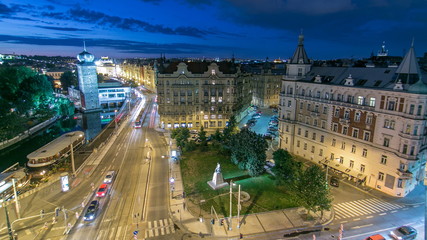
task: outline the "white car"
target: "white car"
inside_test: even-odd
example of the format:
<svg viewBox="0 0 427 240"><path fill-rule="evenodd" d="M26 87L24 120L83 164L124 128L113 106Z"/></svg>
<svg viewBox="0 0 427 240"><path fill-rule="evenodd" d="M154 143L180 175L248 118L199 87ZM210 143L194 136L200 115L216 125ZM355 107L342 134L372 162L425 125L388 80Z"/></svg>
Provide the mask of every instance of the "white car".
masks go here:
<svg viewBox="0 0 427 240"><path fill-rule="evenodd" d="M103 182L106 183L110 183L112 182L115 175L115 171L108 171L105 177Z"/></svg>

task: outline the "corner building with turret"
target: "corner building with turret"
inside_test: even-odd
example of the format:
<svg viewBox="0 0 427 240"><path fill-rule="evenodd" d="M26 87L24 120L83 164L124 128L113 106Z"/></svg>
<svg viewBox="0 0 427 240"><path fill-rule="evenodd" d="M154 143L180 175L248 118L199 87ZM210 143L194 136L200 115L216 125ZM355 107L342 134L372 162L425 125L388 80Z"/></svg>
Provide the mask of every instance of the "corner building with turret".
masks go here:
<svg viewBox="0 0 427 240"><path fill-rule="evenodd" d="M316 67L312 65L304 48L304 37L300 34L297 48L291 60L287 66L286 73L282 80L279 108L279 117L280 147L290 152L336 172L360 185L364 185L376 189L392 196L403 197L413 190L423 179L426 159L427 108L427 86L418 65L413 44L398 67Z"/></svg>

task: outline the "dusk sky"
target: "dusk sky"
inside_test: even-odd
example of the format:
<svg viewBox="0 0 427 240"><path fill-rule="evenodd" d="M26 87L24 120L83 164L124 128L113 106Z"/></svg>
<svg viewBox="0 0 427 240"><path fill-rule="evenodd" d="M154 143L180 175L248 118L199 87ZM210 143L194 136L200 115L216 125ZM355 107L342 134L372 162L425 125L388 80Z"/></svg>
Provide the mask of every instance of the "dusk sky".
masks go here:
<svg viewBox="0 0 427 240"><path fill-rule="evenodd" d="M102 56L119 57L158 57L162 52L168 57L186 57L229 58L234 54L236 58L269 59L285 59L291 57L296 47L299 33L303 30L306 50L310 59L357 58L369 57L372 51L376 54L384 40L391 56L402 56L410 46L413 38L417 56L422 56L427 50L427 0L221 0L212 1L208 0L79 0L0 0L0 53L10 53L30 55L51 55L76 56L83 48L83 41L86 41L87 49L98 58Z"/></svg>

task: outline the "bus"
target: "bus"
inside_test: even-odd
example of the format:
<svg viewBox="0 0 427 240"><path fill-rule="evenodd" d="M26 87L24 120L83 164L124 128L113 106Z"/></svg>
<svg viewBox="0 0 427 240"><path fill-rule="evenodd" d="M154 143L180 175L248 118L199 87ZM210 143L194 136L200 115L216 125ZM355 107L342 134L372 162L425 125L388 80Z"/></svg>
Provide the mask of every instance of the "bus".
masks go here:
<svg viewBox="0 0 427 240"><path fill-rule="evenodd" d="M142 122L143 116L142 118L143 110L142 108L141 111L139 113L137 118L134 123L134 128L141 128L142 126Z"/></svg>

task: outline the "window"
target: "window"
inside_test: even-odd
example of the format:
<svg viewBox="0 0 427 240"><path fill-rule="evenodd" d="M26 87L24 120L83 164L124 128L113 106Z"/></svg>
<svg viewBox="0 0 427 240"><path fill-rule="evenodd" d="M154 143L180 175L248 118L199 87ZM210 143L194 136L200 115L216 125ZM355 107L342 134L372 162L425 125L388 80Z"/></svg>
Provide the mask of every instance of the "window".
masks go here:
<svg viewBox="0 0 427 240"><path fill-rule="evenodd" d="M285 143L288 144L288 137L285 138Z"/></svg>
<svg viewBox="0 0 427 240"><path fill-rule="evenodd" d="M304 143L304 150L307 150L307 143Z"/></svg>
<svg viewBox="0 0 427 240"><path fill-rule="evenodd" d="M355 153L356 151L356 145L352 145L351 153Z"/></svg>
<svg viewBox="0 0 427 240"><path fill-rule="evenodd" d="M317 91L316 93L316 97L319 98L320 98L320 91Z"/></svg>
<svg viewBox="0 0 427 240"><path fill-rule="evenodd" d="M308 135L308 130L306 130L305 133L304 137L306 137L307 139Z"/></svg>
<svg viewBox="0 0 427 240"><path fill-rule="evenodd" d="M378 176L378 180L380 181L384 181L384 174L385 173L379 172Z"/></svg>
<svg viewBox="0 0 427 240"><path fill-rule="evenodd" d="M313 133L312 136L312 140L316 140L316 133Z"/></svg>
<svg viewBox="0 0 427 240"><path fill-rule="evenodd" d="M350 168L354 168L354 160L350 160L349 166Z"/></svg>
<svg viewBox="0 0 427 240"><path fill-rule="evenodd" d="M357 122L359 122L361 117L361 113L360 112L356 112L355 115L354 120Z"/></svg>
<svg viewBox="0 0 427 240"><path fill-rule="evenodd" d="M412 157L414 155L415 151L415 146L411 146L410 151L409 155L410 154Z"/></svg>
<svg viewBox="0 0 427 240"><path fill-rule="evenodd" d="M364 148L362 152L362 157L367 157L367 154L368 150Z"/></svg>
<svg viewBox="0 0 427 240"><path fill-rule="evenodd" d="M318 113L319 111L319 106L317 105L315 105L314 112Z"/></svg>
<svg viewBox="0 0 427 240"><path fill-rule="evenodd" d="M321 127L322 129L326 129L326 121L322 121L321 123Z"/></svg>
<svg viewBox="0 0 427 240"><path fill-rule="evenodd" d="M327 112L327 107L325 105L323 108L323 114L326 114Z"/></svg>
<svg viewBox="0 0 427 240"><path fill-rule="evenodd" d="M417 116L421 116L422 109L422 105L418 105L417 112Z"/></svg>
<svg viewBox="0 0 427 240"><path fill-rule="evenodd" d="M300 147L300 141L298 139L297 143L297 147Z"/></svg>
<svg viewBox="0 0 427 240"><path fill-rule="evenodd" d="M345 144L346 146L345 142L342 142L342 144L341 149L344 150L345 150Z"/></svg>
<svg viewBox="0 0 427 240"><path fill-rule="evenodd" d="M395 109L395 105L396 105L395 101L389 101L388 104L388 108L386 109L391 110L393 111Z"/></svg>
<svg viewBox="0 0 427 240"><path fill-rule="evenodd" d="M369 106L374 107L375 107L375 98L373 97L371 97L369 101Z"/></svg>
<svg viewBox="0 0 427 240"><path fill-rule="evenodd" d="M381 159L380 163L384 165L388 164L387 163L387 156L386 155L382 155L381 158Z"/></svg>
<svg viewBox="0 0 427 240"><path fill-rule="evenodd" d="M286 125L286 129L285 127L287 133L288 131L289 133L289 125Z"/></svg>
<svg viewBox="0 0 427 240"><path fill-rule="evenodd" d="M358 96L357 103L359 105L364 105L364 97L362 96Z"/></svg>
<svg viewBox="0 0 427 240"><path fill-rule="evenodd" d="M335 147L336 143L336 139L332 139L332 141L331 145Z"/></svg>
<svg viewBox="0 0 427 240"><path fill-rule="evenodd" d="M347 135L348 133L348 127L346 126L344 126L342 132L342 134Z"/></svg>
<svg viewBox="0 0 427 240"><path fill-rule="evenodd" d="M324 137L325 136L321 135L320 140L321 143L325 142L324 141Z"/></svg>
<svg viewBox="0 0 427 240"><path fill-rule="evenodd" d="M402 179L398 179L397 186L399 188L403 188L403 180Z"/></svg>
<svg viewBox="0 0 427 240"><path fill-rule="evenodd" d="M415 135L415 136L419 134L417 134L418 132L418 126L414 126L413 135Z"/></svg>
<svg viewBox="0 0 427 240"><path fill-rule="evenodd" d="M364 133L364 140L366 141L370 141L370 132L366 131Z"/></svg>
<svg viewBox="0 0 427 240"><path fill-rule="evenodd" d="M354 101L354 96L348 95L347 98L347 103L353 103Z"/></svg>
<svg viewBox="0 0 427 240"><path fill-rule="evenodd" d="M323 156L323 149L320 149L319 152L319 156Z"/></svg>
<svg viewBox="0 0 427 240"><path fill-rule="evenodd" d="M353 131L352 136L356 138L358 138L359 130L360 129L353 129Z"/></svg>
<svg viewBox="0 0 427 240"><path fill-rule="evenodd" d="M311 104L307 104L307 111L310 111L311 107Z"/></svg>
<svg viewBox="0 0 427 240"><path fill-rule="evenodd" d="M411 104L409 110L409 114L413 115L414 114L415 106L416 105Z"/></svg>
<svg viewBox="0 0 427 240"><path fill-rule="evenodd" d="M339 117L340 110L337 108L338 109L335 109L334 117L335 115L335 117Z"/></svg>
<svg viewBox="0 0 427 240"><path fill-rule="evenodd" d="M330 159L333 160L334 160L334 153L331 153L330 155Z"/></svg>
<svg viewBox="0 0 427 240"><path fill-rule="evenodd" d="M390 139L388 138L384 138L383 146L388 147L389 147Z"/></svg>
<svg viewBox="0 0 427 240"><path fill-rule="evenodd" d="M301 128L298 128L298 135L301 135Z"/></svg>
<svg viewBox="0 0 427 240"><path fill-rule="evenodd" d="M311 153L314 153L315 151L315 146L312 146L311 149Z"/></svg>
<svg viewBox="0 0 427 240"><path fill-rule="evenodd" d="M334 125L332 125L332 131L337 132L338 132L338 124L334 123Z"/></svg>
<svg viewBox="0 0 427 240"><path fill-rule="evenodd" d="M302 101L300 104L300 109L304 109L303 108L304 103Z"/></svg>
<svg viewBox="0 0 427 240"><path fill-rule="evenodd" d="M288 100L288 105L286 106L291 107L292 104L291 103L293 102L289 101Z"/></svg>
<svg viewBox="0 0 427 240"><path fill-rule="evenodd" d="M370 115L367 115L366 120L366 124L372 124L373 117L372 114L368 114Z"/></svg>
<svg viewBox="0 0 427 240"><path fill-rule="evenodd" d="M340 156L339 161L342 165L344 162L344 157L342 156Z"/></svg>
<svg viewBox="0 0 427 240"><path fill-rule="evenodd" d="M365 171L365 166L366 165L362 164L360 166L360 172L364 173Z"/></svg>
<svg viewBox="0 0 427 240"><path fill-rule="evenodd" d="M318 120L316 119L315 119L313 121L313 126L316 126L316 128L318 124Z"/></svg>
<svg viewBox="0 0 427 240"><path fill-rule="evenodd" d="M348 111L350 110L345 110L344 115L344 119L349 119L350 112Z"/></svg>
<svg viewBox="0 0 427 240"><path fill-rule="evenodd" d="M411 128L412 128L410 124L407 124L405 130L405 134L410 134L411 130Z"/></svg>

